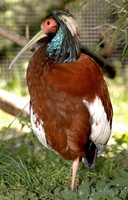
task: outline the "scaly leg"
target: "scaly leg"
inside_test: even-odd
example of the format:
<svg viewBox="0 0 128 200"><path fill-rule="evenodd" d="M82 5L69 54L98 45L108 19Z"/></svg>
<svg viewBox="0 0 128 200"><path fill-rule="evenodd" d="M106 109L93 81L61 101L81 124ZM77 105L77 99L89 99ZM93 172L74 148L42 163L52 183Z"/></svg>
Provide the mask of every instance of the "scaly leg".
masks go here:
<svg viewBox="0 0 128 200"><path fill-rule="evenodd" d="M71 189L73 191L75 183L75 179L78 168L79 162L79 157L77 158L73 161L72 170L72 176Z"/></svg>

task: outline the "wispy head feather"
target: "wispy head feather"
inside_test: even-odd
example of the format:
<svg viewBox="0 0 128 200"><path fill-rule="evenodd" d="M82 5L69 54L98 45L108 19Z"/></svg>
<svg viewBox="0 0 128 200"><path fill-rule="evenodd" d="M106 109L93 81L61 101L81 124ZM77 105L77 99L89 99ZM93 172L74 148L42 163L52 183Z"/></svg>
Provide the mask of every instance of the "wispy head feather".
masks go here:
<svg viewBox="0 0 128 200"><path fill-rule="evenodd" d="M71 14L64 11L58 10L53 11L50 15L50 16L54 18L55 18L56 22L57 20L59 24L62 24L63 22L63 26L64 25L68 28L72 35L73 36L77 34L78 34L78 26L75 19Z"/></svg>

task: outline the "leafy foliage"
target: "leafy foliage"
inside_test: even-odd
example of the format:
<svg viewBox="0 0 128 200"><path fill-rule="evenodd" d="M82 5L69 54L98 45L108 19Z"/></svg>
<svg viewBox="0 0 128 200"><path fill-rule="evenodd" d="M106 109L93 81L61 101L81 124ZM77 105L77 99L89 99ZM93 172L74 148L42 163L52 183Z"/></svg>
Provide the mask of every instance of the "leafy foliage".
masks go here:
<svg viewBox="0 0 128 200"><path fill-rule="evenodd" d="M87 200L85 199L96 200L107 200L112 199L116 200L120 199L125 200L128 196L128 163L126 160L128 159L126 150L120 149L118 147L119 145L118 138L116 143L107 148L103 156L98 158L96 168L91 172L87 172L83 163L80 164L76 180L76 187L74 191L70 191L71 172L71 168L72 162L67 161L56 155L52 152L46 149L45 150L36 137L31 132L21 137L16 137L9 140L1 141L0 154L0 188L1 186L0 197L2 199L12 199L16 200L23 199L30 200L39 199L70 200L80 199ZM121 142L122 144L128 141L127 136L122 136ZM11 127L10 127L6 132L10 131Z"/></svg>
<svg viewBox="0 0 128 200"><path fill-rule="evenodd" d="M112 14L116 14L117 16L117 18L114 24L113 25L109 25L114 29L114 31L112 35L112 43L115 43L117 46L120 42L124 46L122 54L122 58L125 59L128 54L128 28L127 30L128 24L128 2L124 0L123 2L121 1L120 3L117 1L104 0L108 3L108 5L115 7L114 8L112 12L111 10Z"/></svg>
<svg viewBox="0 0 128 200"><path fill-rule="evenodd" d="M100 12L99 15L97 22L97 26L99 27L104 20L105 23L105 19L111 17L109 16L113 16L113 22L106 24L108 27L105 32L106 38L102 39L100 43L96 45L95 46L94 48L98 50L99 46L104 46L105 41L109 40L109 44L112 48L113 45L115 49L119 44L121 46L123 50L122 53L122 60L126 58L128 55L128 13L128 4L127 0L106 0L102 1L102 0L97 1L89 0L82 0L81 2L80 0L80 5L78 6L78 10L79 10L84 7L86 8L86 14L92 10L93 10L95 14L95 3L99 8L102 4L103 8ZM88 5L92 4L91 5L91 6Z"/></svg>

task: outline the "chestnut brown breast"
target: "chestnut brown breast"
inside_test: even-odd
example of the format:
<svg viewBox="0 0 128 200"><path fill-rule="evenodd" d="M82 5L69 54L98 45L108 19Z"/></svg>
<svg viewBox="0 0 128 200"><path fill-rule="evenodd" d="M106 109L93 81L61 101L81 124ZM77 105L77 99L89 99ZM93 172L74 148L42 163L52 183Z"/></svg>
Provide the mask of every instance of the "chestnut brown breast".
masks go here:
<svg viewBox="0 0 128 200"><path fill-rule="evenodd" d="M86 154L86 144L88 140L91 133L91 123L92 117L88 107L83 101L85 99L89 106L93 102L97 96L100 99L103 105L108 121L110 121L110 127L111 125L111 121L112 111L108 91L100 70L96 63L89 57L85 55L81 54L80 58L75 62L56 64L53 63L52 59L48 59L45 53L45 47L39 48L30 61L27 72L27 82L30 95L30 99L31 105L33 112L36 117L36 124L43 122L42 124L44 131L48 147L62 156L66 159L70 159L73 160L78 157L84 157Z"/></svg>

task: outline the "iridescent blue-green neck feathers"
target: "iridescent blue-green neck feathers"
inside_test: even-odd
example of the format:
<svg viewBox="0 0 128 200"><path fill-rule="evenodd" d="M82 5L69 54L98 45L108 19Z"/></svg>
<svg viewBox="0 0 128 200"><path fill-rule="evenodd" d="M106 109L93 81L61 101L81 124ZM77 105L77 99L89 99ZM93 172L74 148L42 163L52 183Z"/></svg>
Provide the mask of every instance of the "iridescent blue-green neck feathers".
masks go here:
<svg viewBox="0 0 128 200"><path fill-rule="evenodd" d="M49 57L53 58L55 63L70 62L74 62L79 58L80 54L80 45L79 41L77 24L76 24L75 20L72 15L63 11L54 11L50 16L52 17L58 22L59 28L57 32L53 38L52 39L50 43L48 43L47 48L47 52Z"/></svg>

